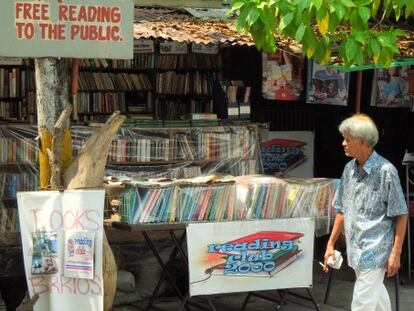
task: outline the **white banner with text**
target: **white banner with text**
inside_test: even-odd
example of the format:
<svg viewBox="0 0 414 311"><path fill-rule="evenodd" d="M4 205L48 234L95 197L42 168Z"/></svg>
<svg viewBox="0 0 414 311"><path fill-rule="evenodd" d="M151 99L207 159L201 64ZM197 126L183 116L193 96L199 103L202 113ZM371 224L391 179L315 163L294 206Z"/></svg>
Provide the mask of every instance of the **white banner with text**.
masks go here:
<svg viewBox="0 0 414 311"><path fill-rule="evenodd" d="M39 298L33 310L40 311L57 310L61 311L80 310L103 310L103 283L102 260L104 190L68 190L63 192L55 191L20 192L17 195L26 278L30 296L39 294Z"/></svg>

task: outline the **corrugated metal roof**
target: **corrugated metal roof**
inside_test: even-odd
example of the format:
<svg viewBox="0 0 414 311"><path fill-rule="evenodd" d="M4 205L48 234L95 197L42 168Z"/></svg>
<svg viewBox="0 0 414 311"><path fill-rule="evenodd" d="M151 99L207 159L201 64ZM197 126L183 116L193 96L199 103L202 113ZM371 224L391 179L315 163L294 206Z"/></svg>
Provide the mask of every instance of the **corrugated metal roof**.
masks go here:
<svg viewBox="0 0 414 311"><path fill-rule="evenodd" d="M226 45L246 45L250 46L254 45L253 38L249 35L245 35L238 33L234 26L234 22L216 19L201 19L193 16L186 11L182 11L174 9L160 8L135 8L134 38L139 39L160 39L171 40L181 42L191 42L207 44L210 43L220 43Z"/></svg>
<svg viewBox="0 0 414 311"><path fill-rule="evenodd" d="M240 34L235 28L233 21L225 20L211 17L207 19L208 13L207 9L204 15L203 12L193 13L202 18L198 18L190 14L191 10L183 10L168 8L146 8L136 7L135 12L134 35L135 39L160 39L171 40L181 42L191 42L207 44L210 43L220 43L223 45L242 45L253 46L254 42L250 34ZM408 27L402 27L407 30L406 35L399 40L397 46L400 50L401 54L398 58L414 57L414 32ZM296 53L301 53L301 47L293 40L279 36L276 36L278 46L284 48L288 48Z"/></svg>

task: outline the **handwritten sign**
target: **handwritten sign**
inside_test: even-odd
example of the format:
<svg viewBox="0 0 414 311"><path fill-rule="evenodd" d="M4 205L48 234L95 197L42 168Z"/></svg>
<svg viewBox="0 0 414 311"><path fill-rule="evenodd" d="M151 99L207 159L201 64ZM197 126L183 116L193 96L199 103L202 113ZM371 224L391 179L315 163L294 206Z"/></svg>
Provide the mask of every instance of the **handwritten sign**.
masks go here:
<svg viewBox="0 0 414 311"><path fill-rule="evenodd" d="M18 0L14 1L0 1L0 17L2 24L0 31L0 37L3 42L0 46L0 56L36 57L67 57L90 58L110 58L127 59L132 58L133 50L133 0L94 0L90 1L74 0L47 0L41 1Z"/></svg>
<svg viewBox="0 0 414 311"><path fill-rule="evenodd" d="M214 43L206 44L202 44L192 43L192 51L193 53L208 54L218 54L219 47L218 44Z"/></svg>
<svg viewBox="0 0 414 311"><path fill-rule="evenodd" d="M190 282L190 296L224 293L276 289L283 288L302 288L312 286L312 269L313 253L314 221L308 218L224 222L216 223L190 223L187 228L187 236Z"/></svg>
<svg viewBox="0 0 414 311"><path fill-rule="evenodd" d="M31 296L39 294L40 298L33 309L38 311L57 310L73 310L74 305L80 310L103 310L103 285L102 262L103 224L104 190L70 190L65 192L49 191L27 192L19 192L17 195L25 269L28 288ZM68 251L65 247L65 237L69 237L71 232L78 232L81 239L94 237L94 257L93 270L90 275L86 275L89 279L83 278L72 274L72 278L64 276L64 263L65 255ZM34 245L34 236L38 237L46 232L56 232L57 255L53 257L57 266L52 268L59 272L50 275L33 273L34 252L40 247Z"/></svg>

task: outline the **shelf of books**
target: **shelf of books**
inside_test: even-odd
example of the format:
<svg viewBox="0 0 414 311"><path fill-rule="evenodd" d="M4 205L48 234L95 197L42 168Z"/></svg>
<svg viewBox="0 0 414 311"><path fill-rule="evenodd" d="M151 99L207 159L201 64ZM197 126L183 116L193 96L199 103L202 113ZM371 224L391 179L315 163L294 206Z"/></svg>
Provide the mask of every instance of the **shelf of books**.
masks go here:
<svg viewBox="0 0 414 311"><path fill-rule="evenodd" d="M221 126L177 128L144 128L124 127L113 141L108 157L108 169L111 175L127 176L140 179L161 177L178 178L199 176L200 174L221 173L231 174L236 176L261 172L261 164L258 154L258 132L257 125L252 124L244 126ZM73 139L73 149L75 154L79 151L84 142L93 131L91 127L74 127L72 131Z"/></svg>
<svg viewBox="0 0 414 311"><path fill-rule="evenodd" d="M214 175L186 179L162 179L145 182L134 181L126 182L127 186L121 195L121 221L127 224L202 221L224 221L266 219L300 217L313 217L316 221L316 234L321 235L328 233L334 217L332 202L335 190L337 186L337 181L332 179L281 179L269 176L257 175L218 178Z"/></svg>
<svg viewBox="0 0 414 311"><path fill-rule="evenodd" d="M17 125L9 126L5 125L0 127L0 218L0 232L12 232L18 230L17 215L17 204L16 197L17 191L25 191L36 190L38 187L37 152L37 145L34 139L35 128L24 125Z"/></svg>

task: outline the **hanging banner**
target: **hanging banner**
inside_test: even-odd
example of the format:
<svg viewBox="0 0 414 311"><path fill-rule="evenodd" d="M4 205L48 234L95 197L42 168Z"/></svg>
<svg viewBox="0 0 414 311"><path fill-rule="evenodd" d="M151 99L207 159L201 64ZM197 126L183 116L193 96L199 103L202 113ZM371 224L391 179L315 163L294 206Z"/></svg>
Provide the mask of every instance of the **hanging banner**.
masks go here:
<svg viewBox="0 0 414 311"><path fill-rule="evenodd" d="M17 193L17 197L26 277L30 296L39 294L39 299L33 309L38 311L56 310L69 311L75 307L80 310L103 310L103 285L102 262L104 191L105 190L68 190L63 192L53 191L21 192ZM78 261L83 258L88 260Z"/></svg>
<svg viewBox="0 0 414 311"><path fill-rule="evenodd" d="M27 57L59 57L94 58L131 59L133 55L133 26L134 4L133 0L67 0L63 1L49 0L38 1L34 0L9 0L0 2L0 19L2 23L0 30L0 37L2 41L0 45L0 56Z"/></svg>
<svg viewBox="0 0 414 311"><path fill-rule="evenodd" d="M349 78L349 73L340 72L330 67L321 65L308 59L307 93L306 100L307 103L316 104L325 104L347 106L348 102Z"/></svg>
<svg viewBox="0 0 414 311"><path fill-rule="evenodd" d="M267 129L261 129L260 134L261 139L260 144L260 149L263 165L264 173L270 175L274 175L282 177L313 178L314 141L314 133L309 131L270 131Z"/></svg>
<svg viewBox="0 0 414 311"><path fill-rule="evenodd" d="M188 259L189 265L190 289L190 296L215 294L288 288L303 288L312 286L312 276L314 229L314 221L310 218L292 218L288 219L258 220L254 221L240 221L208 223L190 223L187 228Z"/></svg>
<svg viewBox="0 0 414 311"><path fill-rule="evenodd" d="M298 101L304 88L303 76L304 62L303 56L279 50L275 53L262 52L262 69L263 73L262 88L262 92L263 98L271 100L290 101Z"/></svg>

